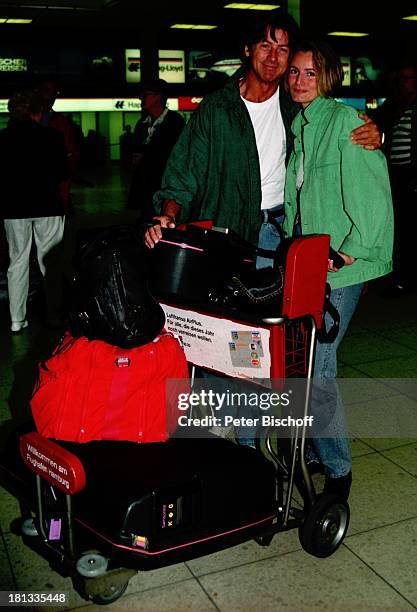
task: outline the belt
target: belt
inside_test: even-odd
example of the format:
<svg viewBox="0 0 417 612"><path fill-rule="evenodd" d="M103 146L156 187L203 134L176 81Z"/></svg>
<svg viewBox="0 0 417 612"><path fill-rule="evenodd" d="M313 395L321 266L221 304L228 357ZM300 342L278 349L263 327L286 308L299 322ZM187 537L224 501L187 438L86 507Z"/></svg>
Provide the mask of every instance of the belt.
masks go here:
<svg viewBox="0 0 417 612"><path fill-rule="evenodd" d="M263 222L266 223L273 223L274 220L279 219L279 218L284 216L284 206L281 206L273 209L269 209L261 210L261 211L263 218Z"/></svg>

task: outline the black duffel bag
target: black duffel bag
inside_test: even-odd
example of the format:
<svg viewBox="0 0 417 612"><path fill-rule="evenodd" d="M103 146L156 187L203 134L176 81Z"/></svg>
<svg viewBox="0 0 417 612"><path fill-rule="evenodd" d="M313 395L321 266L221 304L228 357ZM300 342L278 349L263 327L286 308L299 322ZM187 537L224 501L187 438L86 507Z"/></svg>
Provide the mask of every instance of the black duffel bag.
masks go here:
<svg viewBox="0 0 417 612"><path fill-rule="evenodd" d="M71 289L69 315L70 329L74 337L85 336L91 340L99 339L122 348L132 348L151 342L161 331L165 323L165 314L148 289L147 250L143 243L143 235L136 226L112 226L112 227L81 230L78 232L76 251L73 261L75 273Z"/></svg>

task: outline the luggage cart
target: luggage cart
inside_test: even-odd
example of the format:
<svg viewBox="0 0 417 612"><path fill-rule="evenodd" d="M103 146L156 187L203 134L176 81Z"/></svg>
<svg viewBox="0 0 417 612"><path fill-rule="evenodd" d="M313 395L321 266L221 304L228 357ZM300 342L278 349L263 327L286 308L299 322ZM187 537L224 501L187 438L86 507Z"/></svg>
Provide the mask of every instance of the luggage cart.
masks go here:
<svg viewBox="0 0 417 612"><path fill-rule="evenodd" d="M301 544L306 551L315 556L324 557L332 554L341 543L347 531L349 522L349 507L346 501L334 495L317 495L305 459L306 427L310 404L314 357L318 330L322 325L329 246L329 235L317 235L293 240L286 257L284 284L281 303L278 316L273 309L258 316L235 308L216 307L216 305L178 305L172 302L161 302L168 321L168 329L179 336L194 375L196 367L225 377L240 378L242 374L241 369L223 361L216 361L216 355L227 353L228 331L241 329L260 334L264 333L268 339L268 369L266 381L272 389L281 387L290 379L303 379L303 404L301 416L304 425L292 428L290 439L282 439L277 443L278 449L273 447L275 429L272 425L264 434L264 441L267 453L276 465L278 489L278 518L269 532L254 539L263 545L268 545L276 532L298 527ZM215 329L220 330L220 349L210 350L202 338L190 339L190 335L177 320L198 321L203 327L213 321ZM250 382L258 388L264 385L263 377L253 375ZM295 485L302 498L302 505L294 504L293 494Z"/></svg>
<svg viewBox="0 0 417 612"><path fill-rule="evenodd" d="M296 427L286 452L273 448L271 430L265 438L269 460L262 453L209 434L204 439L176 439L154 444L104 441L79 444L47 440L34 431L32 424L10 435L7 446L0 455L0 483L18 498L22 511L21 532L25 544L47 559L54 570L72 578L75 589L85 598L102 605L116 601L124 592L131 577L139 570L154 569L221 550L251 539L266 547L277 532L297 528L303 548L316 557L328 557L340 546L348 528L349 508L345 500L333 495L316 495L304 458L305 428ZM281 380L305 375L307 380L304 402L304 415L308 411L317 327L322 319L329 236L296 239L288 251L281 312L265 315L261 320L252 314L229 312L165 302L166 310L177 309L190 318L206 317L222 328L227 320L230 325L248 327L268 339L265 349L270 378ZM191 363L235 377L237 367L208 359L209 351L196 360L192 345L184 348ZM301 504L294 504L294 488L301 494Z"/></svg>

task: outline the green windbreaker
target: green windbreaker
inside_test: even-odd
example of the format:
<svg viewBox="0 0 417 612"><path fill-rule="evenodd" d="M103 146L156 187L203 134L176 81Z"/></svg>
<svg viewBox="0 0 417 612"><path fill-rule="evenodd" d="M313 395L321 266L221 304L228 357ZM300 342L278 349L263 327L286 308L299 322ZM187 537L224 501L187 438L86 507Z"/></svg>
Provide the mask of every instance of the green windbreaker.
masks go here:
<svg viewBox="0 0 417 612"><path fill-rule="evenodd" d="M392 270L393 222L393 210L388 172L384 155L379 151L368 151L350 142L350 132L362 123L354 109L329 98L318 97L293 120L292 130L295 137L293 149L286 172L284 233L291 237L297 210L297 198L296 179L304 148L304 173L299 202L303 235L322 233L330 234L332 247L358 259L352 265L343 267L339 272L328 274L328 281L334 289L366 281L386 274Z"/></svg>
<svg viewBox="0 0 417 612"><path fill-rule="evenodd" d="M262 222L261 211L261 187L259 161L254 131L247 109L240 96L238 78L233 78L222 89L206 96L184 129L175 146L168 161L162 181L162 188L154 196L155 209L160 213L164 199L172 199L182 206L178 222L202 219L212 219L217 226L230 228L243 238L257 244L259 230ZM281 85L279 97L281 112L287 136L287 151L292 147L291 122L298 109Z"/></svg>

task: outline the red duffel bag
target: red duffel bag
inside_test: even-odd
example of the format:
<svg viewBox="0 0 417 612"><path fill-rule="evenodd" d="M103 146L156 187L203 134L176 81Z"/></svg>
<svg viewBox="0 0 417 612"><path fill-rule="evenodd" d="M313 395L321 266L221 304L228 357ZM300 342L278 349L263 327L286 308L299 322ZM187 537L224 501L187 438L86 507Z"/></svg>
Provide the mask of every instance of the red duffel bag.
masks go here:
<svg viewBox="0 0 417 612"><path fill-rule="evenodd" d="M165 441L178 425L178 393L188 391L188 369L183 350L177 340L171 334L163 333L152 342L130 349L122 349L100 340L89 341L86 337L75 339L68 333L49 359L39 365L39 381L35 388L31 402L31 407L38 431L46 437L83 443L93 440L122 440L147 443ZM168 379L178 379L174 382L165 385Z"/></svg>

